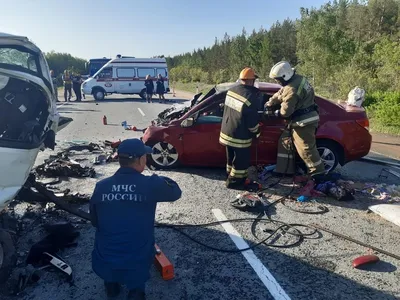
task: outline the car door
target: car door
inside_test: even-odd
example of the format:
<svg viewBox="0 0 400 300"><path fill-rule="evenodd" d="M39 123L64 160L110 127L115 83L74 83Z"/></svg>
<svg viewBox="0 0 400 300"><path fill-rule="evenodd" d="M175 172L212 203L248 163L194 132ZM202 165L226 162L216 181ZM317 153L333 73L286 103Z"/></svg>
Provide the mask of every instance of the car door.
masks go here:
<svg viewBox="0 0 400 300"><path fill-rule="evenodd" d="M275 117L268 117L264 115L260 115L261 130L261 134L259 138L253 144L257 144L253 148L257 147L257 156L258 164L276 164L277 152L279 138L285 127L285 121L281 118ZM273 95L269 93L265 95L268 98ZM252 156L253 163L256 161L256 157ZM253 151L253 156L255 151Z"/></svg>
<svg viewBox="0 0 400 300"><path fill-rule="evenodd" d="M133 79L135 76L135 69L132 67L119 67L116 69L116 73L118 85L117 92L123 94L132 94L134 90L133 83Z"/></svg>
<svg viewBox="0 0 400 300"><path fill-rule="evenodd" d="M184 128L181 138L183 142L184 156L183 158L188 165L199 166L224 166L226 158L225 149L219 142L219 136L221 127L222 117L209 115L200 115L191 127Z"/></svg>

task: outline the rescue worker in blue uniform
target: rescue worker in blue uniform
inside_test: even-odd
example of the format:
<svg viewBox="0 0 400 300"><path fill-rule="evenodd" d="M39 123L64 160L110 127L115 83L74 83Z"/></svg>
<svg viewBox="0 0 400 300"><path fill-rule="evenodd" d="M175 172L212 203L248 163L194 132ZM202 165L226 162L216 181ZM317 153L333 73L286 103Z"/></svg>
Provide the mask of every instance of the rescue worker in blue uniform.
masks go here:
<svg viewBox="0 0 400 300"><path fill-rule="evenodd" d="M120 292L120 285L126 285L129 291L127 299L145 299L145 284L149 277L149 270L154 259L155 252L154 225L157 202L170 202L178 200L181 196L181 190L176 182L166 177L155 175L147 176L142 174L146 164L146 156L152 152L151 148L144 145L140 139L127 139L122 142L118 148L118 152L120 167L114 175L98 182L90 200L90 211L92 223L96 228L94 249L92 253L92 266L95 273L104 280L106 292L109 297L117 296Z"/></svg>

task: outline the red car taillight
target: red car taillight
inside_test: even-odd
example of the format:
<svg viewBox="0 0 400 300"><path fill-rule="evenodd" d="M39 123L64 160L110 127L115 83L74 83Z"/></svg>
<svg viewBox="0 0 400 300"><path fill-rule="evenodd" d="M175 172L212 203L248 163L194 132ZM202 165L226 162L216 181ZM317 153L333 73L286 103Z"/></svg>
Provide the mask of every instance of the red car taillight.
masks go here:
<svg viewBox="0 0 400 300"><path fill-rule="evenodd" d="M356 121L359 125L363 127L367 130L369 131L369 119L367 118L363 119L356 120Z"/></svg>

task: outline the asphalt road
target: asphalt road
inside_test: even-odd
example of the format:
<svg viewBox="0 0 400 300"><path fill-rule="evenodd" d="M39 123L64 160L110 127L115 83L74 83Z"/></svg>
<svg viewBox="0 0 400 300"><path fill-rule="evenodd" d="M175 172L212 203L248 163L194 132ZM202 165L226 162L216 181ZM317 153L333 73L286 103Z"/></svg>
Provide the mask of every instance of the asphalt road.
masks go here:
<svg viewBox="0 0 400 300"><path fill-rule="evenodd" d="M163 281L156 270L152 268L152 276L147 286L148 299L176 300L181 299L199 300L248 299L324 299L400 299L400 293L400 261L378 253L381 262L368 271L354 269L351 264L355 257L370 253L365 248L323 232L319 238L304 240L299 246L290 248L276 248L263 245L243 253L223 253L208 249L169 229L156 229L156 241L174 265L176 277L171 281ZM124 120L138 128L144 128L162 110L171 104L148 104L136 97L125 99L121 97L110 97L96 104L88 95L87 100L81 103L60 104L59 112L63 115L71 117L75 120L57 135L59 147L66 146L67 142L76 141L100 142L141 136L138 132L126 131L119 125ZM225 217L231 219L251 217L256 215L235 210L229 203L238 193L224 188L224 170L196 169L180 169L175 171L158 171L157 173L171 177L179 183L183 191L183 197L175 203L161 203L157 210L157 222L197 224L216 221ZM271 218L284 222L306 224L315 223L400 255L400 247L398 240L400 228L371 213L366 212L367 207L374 201L359 195L356 200L349 202L340 202L332 200L320 200L330 211L322 215L301 214L290 210L280 204L271 210ZM105 299L102 282L91 270L91 255L95 230L88 224L80 224L80 235L77 247L65 250L62 255L74 270L76 286L72 287L55 273L45 273L39 283L28 288L18 299ZM244 242L250 244L257 242L251 233L251 223L231 223L224 227L219 225L207 228L185 229L186 233L211 246L234 250ZM63 182L62 186L83 193L91 193L97 180L113 174L118 169L116 163L95 167L99 177L92 179L72 179L68 182ZM382 166L359 162L352 162L339 170L350 179L372 181L377 179ZM42 231L34 230L20 241L21 249L26 248L29 243L42 237ZM270 202L287 192L288 188L278 186L269 192ZM265 224L257 227L256 231L260 237L265 236L263 229L275 229L277 225ZM177 93L175 100L179 102L190 95L186 93ZM39 162L49 155L51 150L40 154ZM287 234L283 238L288 244L294 237ZM109 125L103 126L102 119L106 114ZM316 204L306 205L315 210Z"/></svg>

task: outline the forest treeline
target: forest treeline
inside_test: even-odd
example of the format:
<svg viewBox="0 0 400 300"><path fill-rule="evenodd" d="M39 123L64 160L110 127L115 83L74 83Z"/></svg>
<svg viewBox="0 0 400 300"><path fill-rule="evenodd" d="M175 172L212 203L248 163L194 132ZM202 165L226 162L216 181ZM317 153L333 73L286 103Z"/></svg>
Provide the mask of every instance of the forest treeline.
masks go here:
<svg viewBox="0 0 400 300"><path fill-rule="evenodd" d="M338 0L329 2L319 8L301 8L301 18L294 20L287 19L273 24L268 30L263 28L248 33L245 28L238 36L229 36L227 32L221 40L216 37L214 45L172 57L167 57L171 78L174 82L198 82L214 84L236 80L241 69L246 66L252 66L263 80L269 81L268 74L273 64L281 60L287 60L296 67L296 71L307 76L319 94L336 99L345 99L349 91L356 86L364 88L368 95L365 105L369 107L370 115L386 126L400 126L400 0L372 0L368 1L352 0Z"/></svg>

